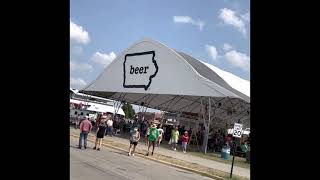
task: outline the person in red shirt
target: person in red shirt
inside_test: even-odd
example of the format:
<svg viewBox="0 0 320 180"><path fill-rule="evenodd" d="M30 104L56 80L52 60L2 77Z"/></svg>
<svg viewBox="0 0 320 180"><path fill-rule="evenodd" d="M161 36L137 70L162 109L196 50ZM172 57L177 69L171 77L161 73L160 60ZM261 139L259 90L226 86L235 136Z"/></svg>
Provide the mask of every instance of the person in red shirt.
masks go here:
<svg viewBox="0 0 320 180"><path fill-rule="evenodd" d="M82 145L82 139L84 139L84 147L86 150L87 146L87 138L88 134L91 130L92 129L92 125L90 121L89 122L89 117L85 117L87 118L81 122L80 125L80 133L79 144L78 148L81 149Z"/></svg>
<svg viewBox="0 0 320 180"><path fill-rule="evenodd" d="M187 145L189 141L188 131L185 131L183 136L182 137L182 147L183 153L186 153Z"/></svg>

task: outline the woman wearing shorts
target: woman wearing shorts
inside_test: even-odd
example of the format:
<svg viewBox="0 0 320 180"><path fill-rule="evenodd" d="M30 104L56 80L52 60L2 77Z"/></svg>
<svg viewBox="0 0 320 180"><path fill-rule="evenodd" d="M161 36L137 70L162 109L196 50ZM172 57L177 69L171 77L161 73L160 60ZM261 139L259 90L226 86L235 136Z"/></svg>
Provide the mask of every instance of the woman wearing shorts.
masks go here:
<svg viewBox="0 0 320 180"><path fill-rule="evenodd" d="M106 122L106 117L103 117L103 119L101 119L101 123L100 121L97 131L95 145L93 149L95 150L96 148L99 152L101 147L102 141L103 140L107 127L107 126L105 122ZM97 149L97 145L99 145L98 147Z"/></svg>
<svg viewBox="0 0 320 180"><path fill-rule="evenodd" d="M137 127L135 127L131 133L130 142L129 151L128 156L134 156L135 149L137 145L140 138L140 134ZM133 151L132 149L133 146Z"/></svg>

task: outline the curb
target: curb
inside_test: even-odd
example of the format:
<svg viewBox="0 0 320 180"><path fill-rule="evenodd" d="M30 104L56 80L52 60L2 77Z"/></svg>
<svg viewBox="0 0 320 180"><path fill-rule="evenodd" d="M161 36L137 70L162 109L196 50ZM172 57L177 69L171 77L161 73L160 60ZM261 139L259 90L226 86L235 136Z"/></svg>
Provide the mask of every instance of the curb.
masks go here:
<svg viewBox="0 0 320 180"><path fill-rule="evenodd" d="M186 167L174 164L164 161L152 158L148 156L142 155L137 153L136 156L142 157L146 159L147 159L164 164L174 167L189 171L195 173L199 174L203 176L204 176L218 180L224 180L227 179L216 175L214 175L210 174L206 172L196 170ZM107 147L121 151L129 152L127 150L110 145L103 143L102 144L102 145ZM73 134L70 133L70 137L71 136L78 138L81 136ZM88 138L87 140L91 142L96 142L93 140Z"/></svg>

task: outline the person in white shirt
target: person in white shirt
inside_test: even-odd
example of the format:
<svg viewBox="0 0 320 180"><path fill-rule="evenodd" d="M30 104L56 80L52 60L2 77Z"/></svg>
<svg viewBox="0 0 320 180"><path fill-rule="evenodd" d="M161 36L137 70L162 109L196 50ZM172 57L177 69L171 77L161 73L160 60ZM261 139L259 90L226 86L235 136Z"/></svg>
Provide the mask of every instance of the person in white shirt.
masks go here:
<svg viewBox="0 0 320 180"><path fill-rule="evenodd" d="M108 132L112 138L113 134L113 121L111 119L110 117L107 121L107 134L108 136Z"/></svg>
<svg viewBox="0 0 320 180"><path fill-rule="evenodd" d="M162 128L162 125L158 125L159 136L158 137L157 146L159 147L162 140L163 139L164 131Z"/></svg>

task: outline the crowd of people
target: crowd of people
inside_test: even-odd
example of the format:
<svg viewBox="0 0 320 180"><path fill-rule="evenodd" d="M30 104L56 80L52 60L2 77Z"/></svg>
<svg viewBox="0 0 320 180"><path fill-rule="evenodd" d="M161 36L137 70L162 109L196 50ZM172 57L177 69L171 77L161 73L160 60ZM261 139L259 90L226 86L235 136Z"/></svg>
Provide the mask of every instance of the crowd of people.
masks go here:
<svg viewBox="0 0 320 180"><path fill-rule="evenodd" d="M119 133L130 134L128 156L134 156L134 153L140 139L144 139L144 142L147 147L147 156L149 156L150 149L153 156L156 147L160 146L162 141L166 140L174 152L177 150L178 145L181 145L182 152L185 153L187 152L187 148L191 141L192 130L190 127L187 131L184 126L165 126L161 124L157 124L153 121L149 121L145 120L143 121L135 119L127 122L123 119L114 117L111 115L103 115L98 123L94 125L90 122L88 117L80 123L80 129L79 148L82 149L82 139L84 142L84 148L87 149L87 138L88 134L95 125L96 129L96 139L94 149L99 151L101 148L102 141L105 135L110 135L111 137L115 134ZM221 152L222 148L225 146L233 147L234 138L230 134L226 136L226 133L220 129L216 129L214 132L212 129L209 132L208 146L208 150L214 152ZM203 142L204 134L204 130L201 126L196 133L197 141L196 143L201 146ZM247 151L250 144L250 140L249 138L240 142L236 148L240 147L242 151Z"/></svg>
<svg viewBox="0 0 320 180"><path fill-rule="evenodd" d="M163 128L161 124L156 124L152 122L144 121L140 122L136 121L129 122L124 124L123 128L123 132L129 131L130 134L129 143L130 141L128 155L133 157L137 145L142 136L144 139L147 146L147 156L149 156L151 148L151 155L153 155L155 150L155 146L159 147L163 139L166 132ZM101 147L102 141L105 135L109 135L112 137L114 132L113 129L114 128L118 129L118 127L114 127L116 121L112 121L112 116L102 116L97 124L95 145L92 149L100 151ZM183 151L185 154L187 149L187 145L190 139L187 131L184 132L182 136L180 136L179 127L175 127L174 129L168 129L167 131L171 130L170 144L172 145L172 149L176 152L177 145L181 137ZM83 144L84 148L87 149L87 140L88 134L93 128L93 124L89 120L89 116L80 122L80 128L79 126L80 132L79 143L78 148L81 149Z"/></svg>

